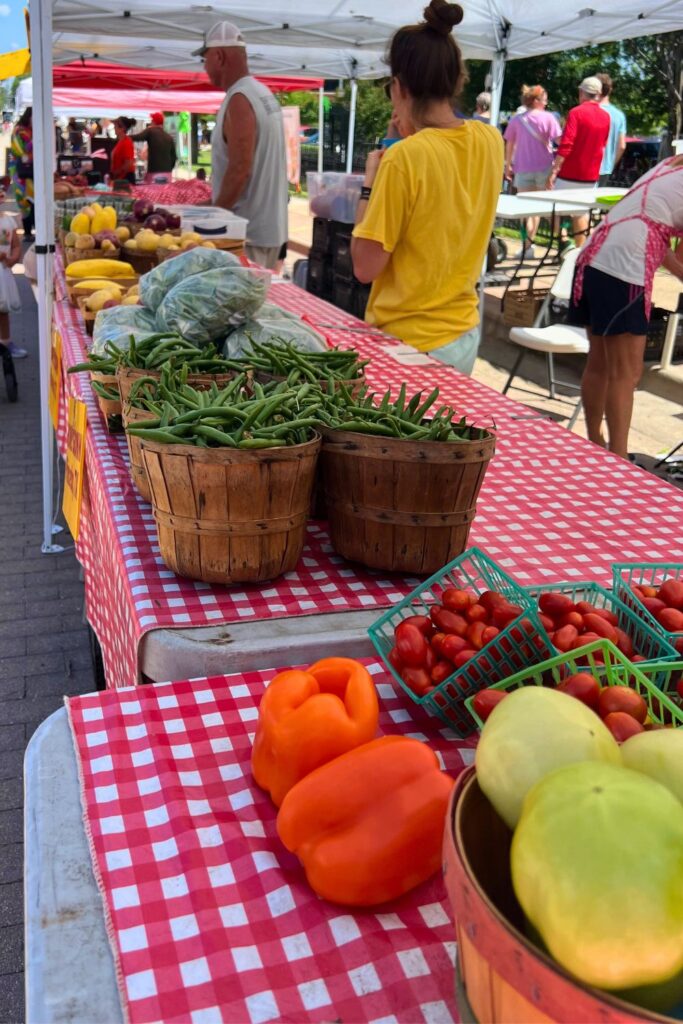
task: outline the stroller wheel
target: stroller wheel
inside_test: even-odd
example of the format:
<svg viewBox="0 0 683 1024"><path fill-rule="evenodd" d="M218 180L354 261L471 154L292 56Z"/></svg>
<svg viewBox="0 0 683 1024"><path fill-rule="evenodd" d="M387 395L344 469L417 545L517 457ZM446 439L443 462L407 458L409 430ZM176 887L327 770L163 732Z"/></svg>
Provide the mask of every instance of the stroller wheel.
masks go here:
<svg viewBox="0 0 683 1024"><path fill-rule="evenodd" d="M12 403L16 402L18 397L18 386L14 364L11 353L4 344L0 346L3 370L8 401Z"/></svg>

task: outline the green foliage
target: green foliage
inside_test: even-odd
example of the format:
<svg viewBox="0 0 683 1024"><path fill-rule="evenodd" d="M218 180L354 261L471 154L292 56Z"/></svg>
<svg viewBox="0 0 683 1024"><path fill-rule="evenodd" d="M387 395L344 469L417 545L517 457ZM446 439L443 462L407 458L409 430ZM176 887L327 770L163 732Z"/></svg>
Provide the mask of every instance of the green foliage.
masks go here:
<svg viewBox="0 0 683 1024"><path fill-rule="evenodd" d="M300 109L300 118L301 124L312 127L318 125L318 106L319 100L317 90L313 92L309 91L298 91L277 93L276 97L282 106L298 106Z"/></svg>
<svg viewBox="0 0 683 1024"><path fill-rule="evenodd" d="M383 137L391 114L391 104L384 94L383 82L361 81L358 85L358 92L356 114L356 137L367 142L372 142ZM281 105L296 105L300 107L301 124L313 127L318 125L318 94L309 92L278 93L278 99ZM351 88L347 82L341 96L326 104L325 119L332 108L349 112Z"/></svg>
<svg viewBox="0 0 683 1024"><path fill-rule="evenodd" d="M683 42L683 32L596 45L537 57L509 61L506 67L501 109L506 115L515 112L519 104L522 85L542 85L547 89L549 97L548 109L564 114L578 102L577 88L582 78L600 71L607 72L614 80L613 101L626 115L629 134L650 135L660 133L675 113L676 100L667 82L674 82L677 53L679 72ZM463 112L471 112L477 94L483 90L490 64L483 61L469 61L470 80L460 103Z"/></svg>

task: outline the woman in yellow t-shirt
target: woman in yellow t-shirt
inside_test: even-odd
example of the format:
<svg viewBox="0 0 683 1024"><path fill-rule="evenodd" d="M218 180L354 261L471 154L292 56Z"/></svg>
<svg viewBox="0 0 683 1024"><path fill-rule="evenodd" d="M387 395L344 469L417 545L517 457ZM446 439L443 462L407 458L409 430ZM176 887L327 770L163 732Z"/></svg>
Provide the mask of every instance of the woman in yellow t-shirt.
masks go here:
<svg viewBox="0 0 683 1024"><path fill-rule="evenodd" d="M352 246L353 270L360 281L372 284L366 321L465 373L471 373L479 344L479 318L476 288L491 233L503 172L505 146L498 130L480 121L459 119L452 109L466 79L465 65L450 29L462 20L462 8L445 0L432 0L424 12L425 22L399 29L391 40L388 57L391 73L390 93L402 140L384 152L374 151L368 157Z"/></svg>

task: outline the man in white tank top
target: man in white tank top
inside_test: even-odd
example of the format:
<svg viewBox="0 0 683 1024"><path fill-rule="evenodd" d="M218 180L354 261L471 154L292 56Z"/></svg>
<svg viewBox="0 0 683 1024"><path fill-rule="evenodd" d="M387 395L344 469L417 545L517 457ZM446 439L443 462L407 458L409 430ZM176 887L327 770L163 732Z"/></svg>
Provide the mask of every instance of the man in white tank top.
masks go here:
<svg viewBox="0 0 683 1024"><path fill-rule="evenodd" d="M206 72L213 85L227 91L218 114L212 138L212 173L213 203L248 219L246 253L251 260L268 268L274 268L279 258L283 258L288 235L286 155L282 111L269 89L249 74L245 42L238 28L230 22L218 22L206 34L204 45L194 53L202 56Z"/></svg>

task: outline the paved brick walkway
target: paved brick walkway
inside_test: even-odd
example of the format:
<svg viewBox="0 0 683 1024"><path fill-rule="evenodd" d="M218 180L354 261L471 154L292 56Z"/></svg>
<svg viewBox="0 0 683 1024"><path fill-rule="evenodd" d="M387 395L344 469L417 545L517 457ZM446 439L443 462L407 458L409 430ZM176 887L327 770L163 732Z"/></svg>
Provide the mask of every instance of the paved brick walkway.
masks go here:
<svg viewBox="0 0 683 1024"><path fill-rule="evenodd" d="M42 536L40 422L38 367L37 312L30 285L23 277L17 277L23 303L23 312L12 316L12 339L29 350L29 357L16 363L20 392L17 404L8 405L2 377L0 381L0 652L0 1023L24 1021L23 960L23 756L26 743L39 723L62 705L63 694L85 693L95 688L87 629L83 622L83 590L69 532L59 535L60 542L70 549L56 555L41 555Z"/></svg>

